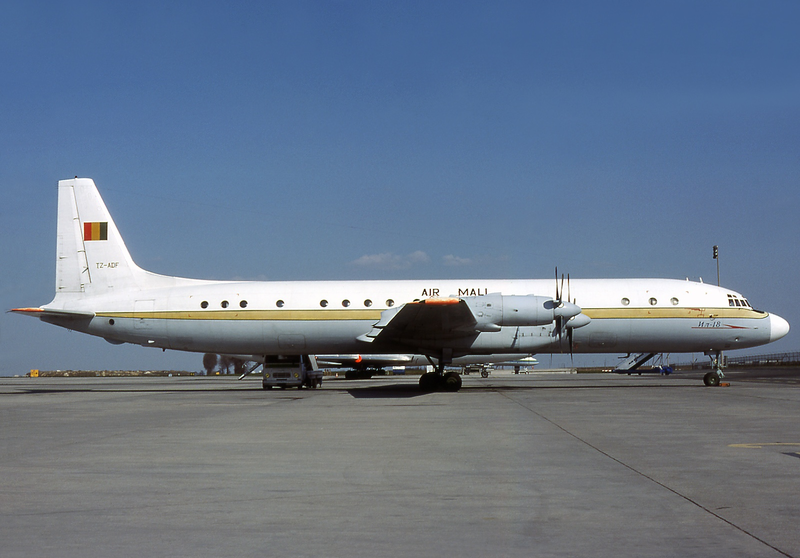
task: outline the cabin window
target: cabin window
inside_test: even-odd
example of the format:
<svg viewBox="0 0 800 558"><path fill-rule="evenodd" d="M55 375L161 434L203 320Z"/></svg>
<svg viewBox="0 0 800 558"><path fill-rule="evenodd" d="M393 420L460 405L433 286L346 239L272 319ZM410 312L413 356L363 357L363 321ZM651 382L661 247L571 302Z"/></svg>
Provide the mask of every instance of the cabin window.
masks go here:
<svg viewBox="0 0 800 558"><path fill-rule="evenodd" d="M280 308L284 307L284 303L285 304L283 300L279 300L276 302L276 306L279 308Z"/></svg>
<svg viewBox="0 0 800 558"><path fill-rule="evenodd" d="M626 297L625 297L621 299L621 302L623 306L627 306L630 304L630 300Z"/></svg>
<svg viewBox="0 0 800 558"><path fill-rule="evenodd" d="M328 301L324 299L320 301L320 306L323 307L323 308L328 306Z"/></svg>
<svg viewBox="0 0 800 558"><path fill-rule="evenodd" d="M249 303L245 300L241 300L239 305L240 305L241 308L246 308L248 304Z"/></svg>
<svg viewBox="0 0 800 558"><path fill-rule="evenodd" d="M364 306L367 307L371 307L372 305L372 301L370 299L366 299L364 302Z"/></svg>
<svg viewBox="0 0 800 558"><path fill-rule="evenodd" d="M393 299L387 299L386 304L387 307L391 307L394 306L395 303Z"/></svg>
<svg viewBox="0 0 800 558"><path fill-rule="evenodd" d="M229 302L227 300L223 300L221 303L221 307L223 308L227 308L229 306Z"/></svg>
<svg viewBox="0 0 800 558"><path fill-rule="evenodd" d="M676 297L672 297L671 300L672 305L677 306L679 303L679 299Z"/></svg>
<svg viewBox="0 0 800 558"><path fill-rule="evenodd" d="M108 321L109 325L113 326L115 324L115 320L113 319L109 319Z"/></svg>
<svg viewBox="0 0 800 558"><path fill-rule="evenodd" d="M342 306L345 307L349 307L351 303L350 302L350 301L346 299L342 301Z"/></svg>
<svg viewBox="0 0 800 558"><path fill-rule="evenodd" d="M209 303L206 301L202 301L200 305L202 307L200 308L206 309L208 307Z"/></svg>
<svg viewBox="0 0 800 558"><path fill-rule="evenodd" d="M657 299L653 297L652 296L649 300L650 305L655 306L657 303Z"/></svg>

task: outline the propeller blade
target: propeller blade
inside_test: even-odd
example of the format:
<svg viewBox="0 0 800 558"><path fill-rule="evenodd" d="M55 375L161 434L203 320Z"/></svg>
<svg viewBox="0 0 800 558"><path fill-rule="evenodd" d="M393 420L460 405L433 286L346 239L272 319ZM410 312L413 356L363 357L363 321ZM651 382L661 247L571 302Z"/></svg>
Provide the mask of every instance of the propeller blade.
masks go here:
<svg viewBox="0 0 800 558"><path fill-rule="evenodd" d="M574 366L574 356L573 351L574 347L573 342L573 328L568 328L567 331L568 341L570 354L571 364L573 368Z"/></svg>
<svg viewBox="0 0 800 558"><path fill-rule="evenodd" d="M567 301L572 301L571 295L570 282L570 277L568 272L567 275Z"/></svg>
<svg viewBox="0 0 800 558"><path fill-rule="evenodd" d="M561 300L561 296L559 292L558 275L557 265L555 268L555 291L556 295L554 300L560 302Z"/></svg>
<svg viewBox="0 0 800 558"><path fill-rule="evenodd" d="M561 315L556 315L554 322L553 336L557 337L559 346L560 353L564 354L563 353L563 337L564 323L564 319Z"/></svg>

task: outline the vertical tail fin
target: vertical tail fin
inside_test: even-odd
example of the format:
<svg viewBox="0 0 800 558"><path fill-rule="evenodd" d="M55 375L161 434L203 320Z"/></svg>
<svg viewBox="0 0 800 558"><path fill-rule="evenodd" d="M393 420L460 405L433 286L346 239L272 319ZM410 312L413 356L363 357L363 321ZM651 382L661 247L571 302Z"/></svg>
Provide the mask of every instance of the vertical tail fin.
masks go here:
<svg viewBox="0 0 800 558"><path fill-rule="evenodd" d="M139 268L133 261L115 224L92 179L77 178L59 181L57 240L56 295L71 293L102 294L113 290L143 287L150 274Z"/></svg>

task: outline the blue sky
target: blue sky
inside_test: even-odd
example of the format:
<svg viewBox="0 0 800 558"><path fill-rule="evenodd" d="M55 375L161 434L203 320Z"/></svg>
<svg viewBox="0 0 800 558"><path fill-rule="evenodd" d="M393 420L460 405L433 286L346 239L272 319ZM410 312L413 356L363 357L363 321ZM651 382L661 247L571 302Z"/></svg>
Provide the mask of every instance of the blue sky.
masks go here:
<svg viewBox="0 0 800 558"><path fill-rule="evenodd" d="M95 179L138 265L159 273L217 279L550 278L556 265L573 277L685 277L717 280L710 247L720 245L723 284L746 295L755 306L783 315L795 327L788 337L765 350L786 351L799 349L798 265L800 146L800 5L795 2L167 2L12 2L0 6L0 206L3 309L48 303L54 291L56 181L78 175ZM31 368L201 368L201 356L111 345L16 315L0 316L0 374L25 373Z"/></svg>

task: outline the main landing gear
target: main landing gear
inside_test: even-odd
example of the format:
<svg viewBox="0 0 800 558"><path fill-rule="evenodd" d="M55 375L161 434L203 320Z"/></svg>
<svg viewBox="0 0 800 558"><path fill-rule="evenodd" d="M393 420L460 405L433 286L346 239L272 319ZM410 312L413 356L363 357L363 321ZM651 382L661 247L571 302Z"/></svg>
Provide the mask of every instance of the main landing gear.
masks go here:
<svg viewBox="0 0 800 558"><path fill-rule="evenodd" d="M712 354L707 355L711 358L713 371L706 374L703 379L705 386L719 386L721 379L724 377L722 359L722 351L717 351Z"/></svg>
<svg viewBox="0 0 800 558"><path fill-rule="evenodd" d="M462 380L459 373L451 371L443 373L435 372L424 373L420 378L419 383L420 389L427 392L434 391L458 391L462 385Z"/></svg>
<svg viewBox="0 0 800 558"><path fill-rule="evenodd" d="M419 381L420 390L425 392L436 391L458 391L462 386L462 380L460 374L452 371L448 372L444 372L444 367L452 361L452 351L445 350L442 354L438 361L435 371L422 374Z"/></svg>

